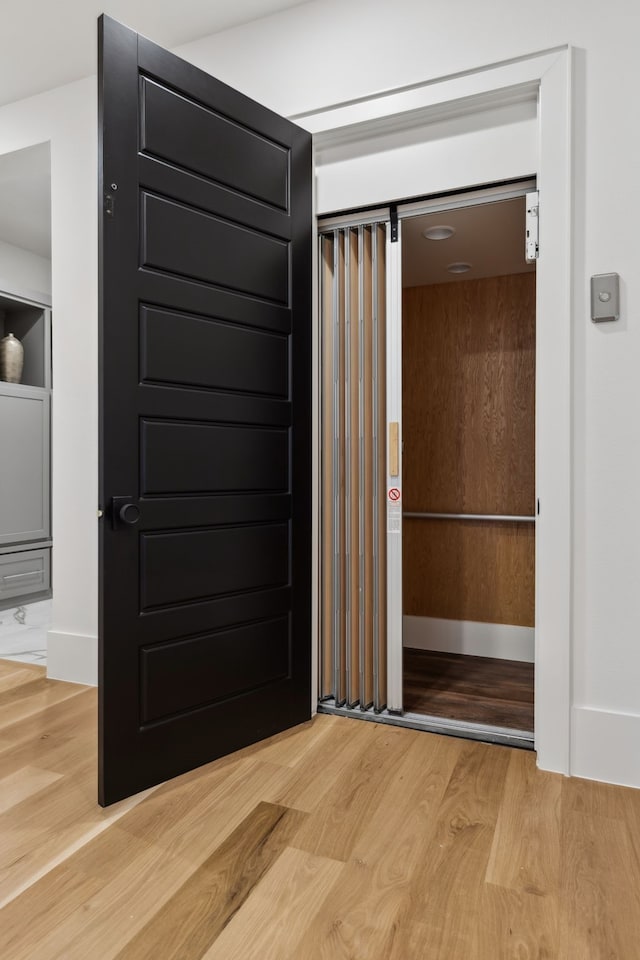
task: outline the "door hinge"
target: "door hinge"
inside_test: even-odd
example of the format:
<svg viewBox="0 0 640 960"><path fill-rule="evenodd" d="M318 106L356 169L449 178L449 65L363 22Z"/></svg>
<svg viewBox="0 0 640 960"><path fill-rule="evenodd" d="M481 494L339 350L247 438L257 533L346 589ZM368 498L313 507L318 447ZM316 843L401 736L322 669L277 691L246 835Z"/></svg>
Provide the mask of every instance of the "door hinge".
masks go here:
<svg viewBox="0 0 640 960"><path fill-rule="evenodd" d="M538 259L539 255L539 191L534 191L526 194L526 225L525 248L525 259L527 263L531 263Z"/></svg>
<svg viewBox="0 0 640 960"><path fill-rule="evenodd" d="M390 241L393 243L398 241L398 218L397 205L393 203L390 207Z"/></svg>

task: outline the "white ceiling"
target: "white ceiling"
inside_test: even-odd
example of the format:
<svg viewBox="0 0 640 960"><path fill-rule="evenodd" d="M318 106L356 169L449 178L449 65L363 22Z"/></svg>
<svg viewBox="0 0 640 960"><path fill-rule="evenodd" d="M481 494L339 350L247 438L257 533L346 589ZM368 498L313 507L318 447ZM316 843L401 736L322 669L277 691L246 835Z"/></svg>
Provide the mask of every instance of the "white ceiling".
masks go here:
<svg viewBox="0 0 640 960"><path fill-rule="evenodd" d="M51 197L50 152L49 143L39 145L0 155L0 240L20 247L47 259L51 259Z"/></svg>
<svg viewBox="0 0 640 960"><path fill-rule="evenodd" d="M160 44L171 48L221 30L299 5L309 0L179 0L65 0L35 0L37 1L4 3L0 32L0 106L95 73L97 69L97 18L102 13L106 13Z"/></svg>
<svg viewBox="0 0 640 960"><path fill-rule="evenodd" d="M408 219L402 221L403 286L415 286L492 276L498 276L535 270L535 264L527 264L524 258L525 236L525 197L465 207L442 213L435 213ZM446 225L456 228L456 233L448 239L435 241L423 238L422 232L433 225ZM472 269L464 274L453 275L447 271L447 266L454 262L472 263Z"/></svg>

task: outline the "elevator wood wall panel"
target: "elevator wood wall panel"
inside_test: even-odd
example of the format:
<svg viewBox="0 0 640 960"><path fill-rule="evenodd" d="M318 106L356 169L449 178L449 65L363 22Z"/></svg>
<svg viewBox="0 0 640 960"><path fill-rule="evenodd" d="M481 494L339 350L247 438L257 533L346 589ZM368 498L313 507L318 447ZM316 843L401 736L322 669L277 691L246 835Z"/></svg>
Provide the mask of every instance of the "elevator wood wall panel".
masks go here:
<svg viewBox="0 0 640 960"><path fill-rule="evenodd" d="M535 274L530 273L404 289L403 313L403 452L404 510L531 515L534 511L535 391Z"/></svg>
<svg viewBox="0 0 640 960"><path fill-rule="evenodd" d="M534 583L535 533L532 524L492 523L471 521L406 519L403 526L403 589L404 613L409 615L527 626L534 626Z"/></svg>
<svg viewBox="0 0 640 960"><path fill-rule="evenodd" d="M518 515L534 515L535 503L535 274L530 273L404 289L403 309L403 471L405 511ZM534 583L534 525L472 524L467 521L406 520L403 553L405 614L533 625Z"/></svg>

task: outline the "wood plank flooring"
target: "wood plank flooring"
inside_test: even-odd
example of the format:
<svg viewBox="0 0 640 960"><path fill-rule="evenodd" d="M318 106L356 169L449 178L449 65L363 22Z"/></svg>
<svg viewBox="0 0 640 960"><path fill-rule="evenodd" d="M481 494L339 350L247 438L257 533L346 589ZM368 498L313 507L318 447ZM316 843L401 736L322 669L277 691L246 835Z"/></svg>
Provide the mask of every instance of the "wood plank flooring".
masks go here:
<svg viewBox="0 0 640 960"><path fill-rule="evenodd" d="M533 753L332 716L321 716L287 733L210 764L104 811L96 803L96 690L45 680L40 669L0 661L0 956L7 960L410 960L639 960L640 944L640 792L537 771Z"/></svg>
<svg viewBox="0 0 640 960"><path fill-rule="evenodd" d="M530 732L534 731L534 665L530 663L404 648L404 711Z"/></svg>

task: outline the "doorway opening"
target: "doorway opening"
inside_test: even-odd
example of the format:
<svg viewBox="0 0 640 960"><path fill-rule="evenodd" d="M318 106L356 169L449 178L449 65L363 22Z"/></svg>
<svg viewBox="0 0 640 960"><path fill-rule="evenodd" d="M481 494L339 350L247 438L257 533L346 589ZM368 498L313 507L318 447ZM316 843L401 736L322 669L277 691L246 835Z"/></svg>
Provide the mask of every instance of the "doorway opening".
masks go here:
<svg viewBox="0 0 640 960"><path fill-rule="evenodd" d="M51 320L51 196L50 143L46 142L0 155L0 456L2 463L0 486L0 659L47 666L47 633L51 625L52 589L51 468L51 407L52 385Z"/></svg>
<svg viewBox="0 0 640 960"><path fill-rule="evenodd" d="M536 299L535 260L525 258L526 215L536 181L523 181L445 199L428 200L330 219L320 223L320 282L322 331L322 581L319 710L532 748L534 739ZM366 681L369 669L381 677L384 657L384 688L371 698ZM369 236L385 240L385 254L372 269ZM380 480L367 485L369 471Z"/></svg>
<svg viewBox="0 0 640 960"><path fill-rule="evenodd" d="M534 738L535 503L535 390L536 324L535 263L525 259L526 195L410 216L402 221L402 455L403 707L406 715L429 716L485 728L489 731L510 730Z"/></svg>

